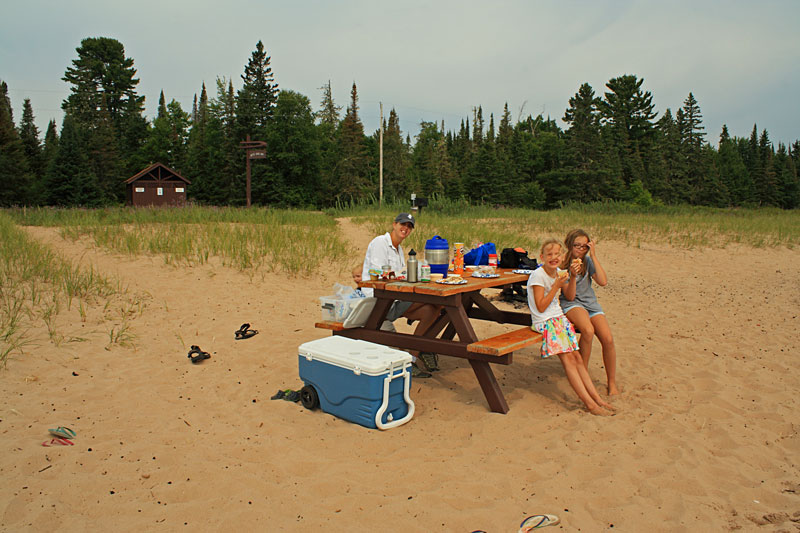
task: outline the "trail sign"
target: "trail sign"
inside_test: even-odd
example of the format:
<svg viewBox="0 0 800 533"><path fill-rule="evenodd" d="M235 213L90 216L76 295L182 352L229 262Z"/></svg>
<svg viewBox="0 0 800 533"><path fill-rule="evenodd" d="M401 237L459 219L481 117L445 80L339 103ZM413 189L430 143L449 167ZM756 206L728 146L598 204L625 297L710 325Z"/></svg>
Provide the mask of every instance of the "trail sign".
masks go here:
<svg viewBox="0 0 800 533"><path fill-rule="evenodd" d="M254 141L250 139L250 135L248 134L245 141L240 141L240 148L245 149L246 151L246 203L247 207L251 207L251 176L250 159L261 159L266 158L266 142L262 141Z"/></svg>

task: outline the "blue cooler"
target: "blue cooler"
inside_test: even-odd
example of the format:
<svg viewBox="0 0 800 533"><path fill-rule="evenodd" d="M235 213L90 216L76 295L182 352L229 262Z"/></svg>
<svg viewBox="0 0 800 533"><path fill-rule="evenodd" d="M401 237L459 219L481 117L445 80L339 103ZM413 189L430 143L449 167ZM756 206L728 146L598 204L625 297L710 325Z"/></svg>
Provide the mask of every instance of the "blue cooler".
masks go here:
<svg viewBox="0 0 800 533"><path fill-rule="evenodd" d="M449 248L447 240L437 235L426 241L425 250L425 259L431 267L431 273L441 273L443 277L447 277L449 265Z"/></svg>
<svg viewBox="0 0 800 533"><path fill-rule="evenodd" d="M313 408L317 403L325 412L369 428L388 429L404 424L414 415L414 402L410 399L411 371L411 355L405 352L374 343L334 335L299 345L299 376L305 385L300 393L304 407Z"/></svg>

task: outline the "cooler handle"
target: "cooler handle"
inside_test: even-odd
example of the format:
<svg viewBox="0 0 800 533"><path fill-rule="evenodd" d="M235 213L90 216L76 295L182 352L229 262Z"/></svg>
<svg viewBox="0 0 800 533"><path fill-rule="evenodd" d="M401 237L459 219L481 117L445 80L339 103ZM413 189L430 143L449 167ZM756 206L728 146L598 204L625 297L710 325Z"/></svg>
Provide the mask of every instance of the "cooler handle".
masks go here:
<svg viewBox="0 0 800 533"><path fill-rule="evenodd" d="M415 409L415 405L410 396L410 389L411 375L406 366L401 374L393 375L392 372L384 379L383 396L382 403L376 414L375 422L378 429L385 430L396 427L405 423L413 416ZM404 399L408 406L408 411L407 415L400 419L385 423L382 422L382 416L388 407L389 399L389 388L392 378L402 377L404 380Z"/></svg>

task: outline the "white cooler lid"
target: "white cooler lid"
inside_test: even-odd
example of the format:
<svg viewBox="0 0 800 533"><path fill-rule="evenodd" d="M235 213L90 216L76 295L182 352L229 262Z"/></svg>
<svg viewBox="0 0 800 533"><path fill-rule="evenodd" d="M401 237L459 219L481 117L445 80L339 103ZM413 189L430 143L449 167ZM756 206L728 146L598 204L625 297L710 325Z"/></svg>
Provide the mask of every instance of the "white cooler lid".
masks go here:
<svg viewBox="0 0 800 533"><path fill-rule="evenodd" d="M342 367L374 375L381 374L393 367L397 367L412 360L411 355L406 352L371 342L335 335L304 343L298 347L299 355L311 360L319 360Z"/></svg>

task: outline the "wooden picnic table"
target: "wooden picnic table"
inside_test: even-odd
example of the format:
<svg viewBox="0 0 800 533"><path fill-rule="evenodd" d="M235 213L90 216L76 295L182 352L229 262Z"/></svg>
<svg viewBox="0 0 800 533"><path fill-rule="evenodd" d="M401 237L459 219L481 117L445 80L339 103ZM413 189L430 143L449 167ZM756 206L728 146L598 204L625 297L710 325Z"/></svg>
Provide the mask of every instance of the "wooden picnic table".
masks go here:
<svg viewBox="0 0 800 533"><path fill-rule="evenodd" d="M508 365L512 363L512 351L541 341L541 335L530 329L531 317L529 312L509 311L499 309L481 294L482 289L501 289L516 283L526 283L530 275L513 273L510 269L498 269L496 278L475 278L465 272L464 278L468 283L461 285L398 281L363 281L358 285L374 289L376 303L364 326L346 329L338 322L319 322L316 327L331 329L334 334L368 341L405 350L416 350L467 359L472 367L492 412L507 413L509 408L490 366L491 363ZM394 300L431 304L441 306L443 310L439 317L427 331L418 335L379 330ZM473 328L471 320L486 320L504 324L514 324L524 327L480 341Z"/></svg>

